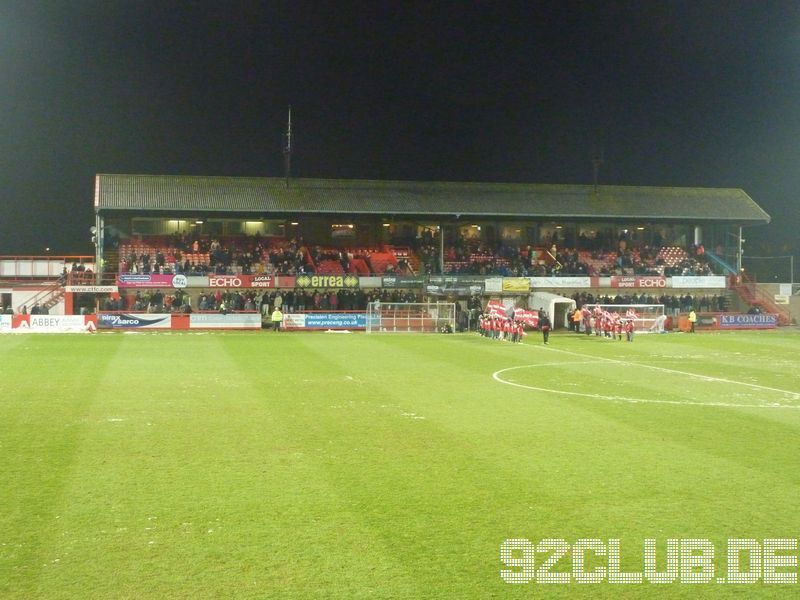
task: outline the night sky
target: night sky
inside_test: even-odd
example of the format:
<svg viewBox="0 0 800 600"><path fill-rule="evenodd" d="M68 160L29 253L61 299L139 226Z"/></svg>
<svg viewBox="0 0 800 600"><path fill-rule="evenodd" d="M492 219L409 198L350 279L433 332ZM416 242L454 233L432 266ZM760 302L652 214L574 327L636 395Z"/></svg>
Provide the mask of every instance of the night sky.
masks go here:
<svg viewBox="0 0 800 600"><path fill-rule="evenodd" d="M796 243L800 220L800 2L745 1L445 2L224 1L4 0L0 10L0 254L91 252L93 175L100 173L282 176L287 104L293 105L293 175L305 177L554 183L592 183L591 157L602 150L601 184L733 187L745 189L773 218L773 224L747 233L748 242Z"/></svg>

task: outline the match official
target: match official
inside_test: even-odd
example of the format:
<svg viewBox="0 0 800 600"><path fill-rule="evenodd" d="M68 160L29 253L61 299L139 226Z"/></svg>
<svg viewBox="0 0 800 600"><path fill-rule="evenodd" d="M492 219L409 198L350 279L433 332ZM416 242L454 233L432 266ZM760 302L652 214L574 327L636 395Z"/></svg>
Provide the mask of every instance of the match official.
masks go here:
<svg viewBox="0 0 800 600"><path fill-rule="evenodd" d="M271 316L271 319L274 331L280 331L283 315L280 308L276 307Z"/></svg>

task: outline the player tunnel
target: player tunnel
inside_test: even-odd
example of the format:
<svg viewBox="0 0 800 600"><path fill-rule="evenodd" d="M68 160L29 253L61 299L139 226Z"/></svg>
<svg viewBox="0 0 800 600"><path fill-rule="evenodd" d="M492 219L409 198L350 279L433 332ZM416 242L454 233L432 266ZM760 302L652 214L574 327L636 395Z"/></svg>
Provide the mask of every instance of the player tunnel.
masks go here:
<svg viewBox="0 0 800 600"><path fill-rule="evenodd" d="M535 292L530 295L529 300L529 307L535 310L544 309L550 317L554 329L567 328L569 315L576 309L576 303L573 299L547 292Z"/></svg>

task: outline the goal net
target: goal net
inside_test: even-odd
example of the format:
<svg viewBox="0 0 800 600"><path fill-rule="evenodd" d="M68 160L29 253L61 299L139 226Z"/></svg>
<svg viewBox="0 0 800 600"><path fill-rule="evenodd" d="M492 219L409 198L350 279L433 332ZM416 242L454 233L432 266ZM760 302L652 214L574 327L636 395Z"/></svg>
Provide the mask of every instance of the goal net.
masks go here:
<svg viewBox="0 0 800 600"><path fill-rule="evenodd" d="M584 306L594 313L595 306L610 313L618 313L622 319L630 319L634 313L634 332L639 333L661 332L664 330L665 316L665 308L663 304L586 304Z"/></svg>
<svg viewBox="0 0 800 600"><path fill-rule="evenodd" d="M413 332L420 333L451 332L455 331L455 303L386 303L377 301L369 303L367 307L366 328L366 333L392 333Z"/></svg>

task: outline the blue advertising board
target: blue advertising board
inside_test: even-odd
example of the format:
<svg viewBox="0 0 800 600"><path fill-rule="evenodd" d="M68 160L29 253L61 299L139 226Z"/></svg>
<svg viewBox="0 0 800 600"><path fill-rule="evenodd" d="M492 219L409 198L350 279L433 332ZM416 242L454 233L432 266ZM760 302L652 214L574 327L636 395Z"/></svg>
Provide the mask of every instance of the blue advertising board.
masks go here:
<svg viewBox="0 0 800 600"><path fill-rule="evenodd" d="M305 328L345 329L366 329L366 313L309 313L305 315Z"/></svg>
<svg viewBox="0 0 800 600"><path fill-rule="evenodd" d="M167 314L114 314L100 313L98 316L98 328L120 329L139 328L163 328L167 329L171 328L171 315Z"/></svg>
<svg viewBox="0 0 800 600"><path fill-rule="evenodd" d="M778 316L775 314L721 314L719 323L721 329L767 329L776 328L778 324Z"/></svg>

